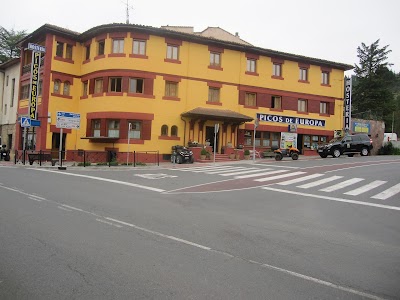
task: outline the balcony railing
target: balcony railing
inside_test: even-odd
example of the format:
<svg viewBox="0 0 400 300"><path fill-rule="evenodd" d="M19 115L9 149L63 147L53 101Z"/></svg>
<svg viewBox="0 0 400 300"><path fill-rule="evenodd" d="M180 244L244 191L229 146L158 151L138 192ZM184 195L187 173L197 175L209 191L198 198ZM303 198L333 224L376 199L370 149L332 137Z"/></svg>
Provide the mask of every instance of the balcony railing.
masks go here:
<svg viewBox="0 0 400 300"><path fill-rule="evenodd" d="M31 64L32 63L28 64L22 67L22 75L23 75L30 72L31 70ZM40 61L41 69L44 65L44 57L42 57Z"/></svg>

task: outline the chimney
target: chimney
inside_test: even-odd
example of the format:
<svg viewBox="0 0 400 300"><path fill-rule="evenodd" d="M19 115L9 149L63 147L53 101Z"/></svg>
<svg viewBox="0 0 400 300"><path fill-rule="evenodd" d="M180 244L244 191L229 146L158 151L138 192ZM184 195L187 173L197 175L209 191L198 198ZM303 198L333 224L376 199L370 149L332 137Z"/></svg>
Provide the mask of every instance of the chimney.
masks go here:
<svg viewBox="0 0 400 300"><path fill-rule="evenodd" d="M236 37L239 37L239 33L237 31L235 34Z"/></svg>

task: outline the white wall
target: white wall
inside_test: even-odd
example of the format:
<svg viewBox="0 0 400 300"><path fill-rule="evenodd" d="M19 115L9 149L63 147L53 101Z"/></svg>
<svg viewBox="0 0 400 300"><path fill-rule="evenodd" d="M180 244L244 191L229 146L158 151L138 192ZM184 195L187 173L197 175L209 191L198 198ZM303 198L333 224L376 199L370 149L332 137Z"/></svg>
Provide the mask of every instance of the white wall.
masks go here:
<svg viewBox="0 0 400 300"><path fill-rule="evenodd" d="M5 70L3 78L2 86L0 86L0 89L3 89L2 101L0 103L2 104L1 111L2 117L1 115L0 124L3 125L7 124L11 125L16 123L16 116L18 104L19 87L20 69L20 64L16 63ZM12 96L12 83L14 78L15 80L15 85L14 89L13 102L11 98ZM10 105L13 104L13 106Z"/></svg>

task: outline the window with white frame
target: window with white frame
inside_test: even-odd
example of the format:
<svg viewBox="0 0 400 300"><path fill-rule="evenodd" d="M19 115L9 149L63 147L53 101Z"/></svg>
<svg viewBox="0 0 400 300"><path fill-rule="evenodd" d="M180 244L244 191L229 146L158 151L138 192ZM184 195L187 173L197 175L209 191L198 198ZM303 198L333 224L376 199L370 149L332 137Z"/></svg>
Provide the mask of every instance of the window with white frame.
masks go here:
<svg viewBox="0 0 400 300"><path fill-rule="evenodd" d="M112 92L122 92L122 77L112 77L110 78L109 87L109 91Z"/></svg>
<svg viewBox="0 0 400 300"><path fill-rule="evenodd" d="M167 48L167 54L166 58L169 59L174 60L178 60L179 51L179 47L176 45L169 45L168 43Z"/></svg>
<svg viewBox="0 0 400 300"><path fill-rule="evenodd" d="M255 73L256 71L256 60L254 59L247 58L247 66L246 70L247 72L251 72Z"/></svg>
<svg viewBox="0 0 400 300"><path fill-rule="evenodd" d="M307 112L307 100L303 99L298 99L298 112Z"/></svg>
<svg viewBox="0 0 400 300"><path fill-rule="evenodd" d="M327 72L323 71L321 74L321 83L325 85L329 85L329 72Z"/></svg>
<svg viewBox="0 0 400 300"><path fill-rule="evenodd" d="M63 95L68 96L69 96L70 92L70 84L67 80L65 83L64 81L63 91Z"/></svg>
<svg viewBox="0 0 400 300"><path fill-rule="evenodd" d="M99 119L95 119L93 120L92 121L92 133L93 137L100 137L101 120Z"/></svg>
<svg viewBox="0 0 400 300"><path fill-rule="evenodd" d="M245 93L245 106L254 106L255 108L256 104L256 93Z"/></svg>
<svg viewBox="0 0 400 300"><path fill-rule="evenodd" d="M88 81L86 81L82 83L82 96L87 96L88 94Z"/></svg>
<svg viewBox="0 0 400 300"><path fill-rule="evenodd" d="M141 132L142 124L140 121L136 121L130 120L132 121L128 121L128 127L129 125L131 129L129 132L129 138L136 139L140 139L141 137Z"/></svg>
<svg viewBox="0 0 400 300"><path fill-rule="evenodd" d="M273 76L281 77L282 75L282 64L274 63L273 64Z"/></svg>
<svg viewBox="0 0 400 300"><path fill-rule="evenodd" d="M303 81L307 81L308 79L308 69L306 68L299 68L299 79Z"/></svg>
<svg viewBox="0 0 400 300"><path fill-rule="evenodd" d="M209 87L208 100L208 102L213 102L218 103L220 100L220 89L218 88L213 87Z"/></svg>
<svg viewBox="0 0 400 300"><path fill-rule="evenodd" d="M327 114L328 112L328 104L325 102L320 102L320 114Z"/></svg>
<svg viewBox="0 0 400 300"><path fill-rule="evenodd" d="M21 88L21 93L20 91L21 97L21 99L27 99L29 96L29 92L30 86L28 83L27 85L23 85Z"/></svg>
<svg viewBox="0 0 400 300"><path fill-rule="evenodd" d="M86 49L85 52L85 58L87 61L90 57L90 44L89 44L84 48Z"/></svg>
<svg viewBox="0 0 400 300"><path fill-rule="evenodd" d="M144 40L140 40L134 39L133 42L133 54L140 55L146 55L146 41Z"/></svg>
<svg viewBox="0 0 400 300"><path fill-rule="evenodd" d="M104 40L100 40L99 42L98 40L97 47L97 55L104 55L105 51L105 42Z"/></svg>
<svg viewBox="0 0 400 300"><path fill-rule="evenodd" d="M163 126L162 124L161 131L161 136L168 136L168 126L164 124Z"/></svg>
<svg viewBox="0 0 400 300"><path fill-rule="evenodd" d="M120 121L118 120L108 120L108 137L119 137Z"/></svg>
<svg viewBox="0 0 400 300"><path fill-rule="evenodd" d="M59 80L55 80L54 83L54 94L58 94L60 93L61 81Z"/></svg>
<svg viewBox="0 0 400 300"><path fill-rule="evenodd" d="M140 93L140 94L144 93L144 79L140 78L130 78L129 81L129 93Z"/></svg>
<svg viewBox="0 0 400 300"><path fill-rule="evenodd" d="M171 136L177 137L178 135L178 127L175 125L174 124L171 128Z"/></svg>
<svg viewBox="0 0 400 300"><path fill-rule="evenodd" d="M165 96L172 97L178 97L178 83L176 82L171 82L167 81L165 85Z"/></svg>
<svg viewBox="0 0 400 300"><path fill-rule="evenodd" d="M210 66L216 67L220 67L221 65L221 53L214 52L210 52Z"/></svg>
<svg viewBox="0 0 400 300"><path fill-rule="evenodd" d="M97 78L96 80L95 78L95 82L94 93L96 94L103 93L103 78Z"/></svg>
<svg viewBox="0 0 400 300"><path fill-rule="evenodd" d="M72 59L72 56L73 46L69 44L67 44L66 47L66 57L64 58L68 59Z"/></svg>
<svg viewBox="0 0 400 300"><path fill-rule="evenodd" d="M56 48L56 56L59 57L63 57L64 49L64 43L57 41Z"/></svg>
<svg viewBox="0 0 400 300"><path fill-rule="evenodd" d="M112 42L112 53L124 53L124 39L113 39Z"/></svg>
<svg viewBox="0 0 400 300"><path fill-rule="evenodd" d="M282 98L279 96L273 96L272 95L271 108L278 109L282 109Z"/></svg>

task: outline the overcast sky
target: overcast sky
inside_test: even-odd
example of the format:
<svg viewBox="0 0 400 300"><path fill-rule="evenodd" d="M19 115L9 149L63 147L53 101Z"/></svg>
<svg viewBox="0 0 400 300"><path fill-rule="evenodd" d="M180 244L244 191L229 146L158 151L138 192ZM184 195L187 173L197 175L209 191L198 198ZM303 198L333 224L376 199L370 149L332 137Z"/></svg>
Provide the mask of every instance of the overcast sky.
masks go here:
<svg viewBox="0 0 400 300"><path fill-rule="evenodd" d="M400 39L399 35L400 23L400 0L250 0L246 1L230 0L204 0L200 1L180 0L129 0L130 12L130 23L158 27L164 25L193 26L196 31L203 31L207 26L220 27L232 33L238 32L241 38L256 46L286 52L354 65L358 61L356 48L363 42L368 45L380 38L380 46L388 45L392 51L389 55L389 62L393 63L392 69L400 73ZM8 29L25 30L31 32L46 23L55 25L79 32L83 32L95 26L112 23L126 23L126 0L71 0L64 2L49 0L14 0L3 3L0 25Z"/></svg>

